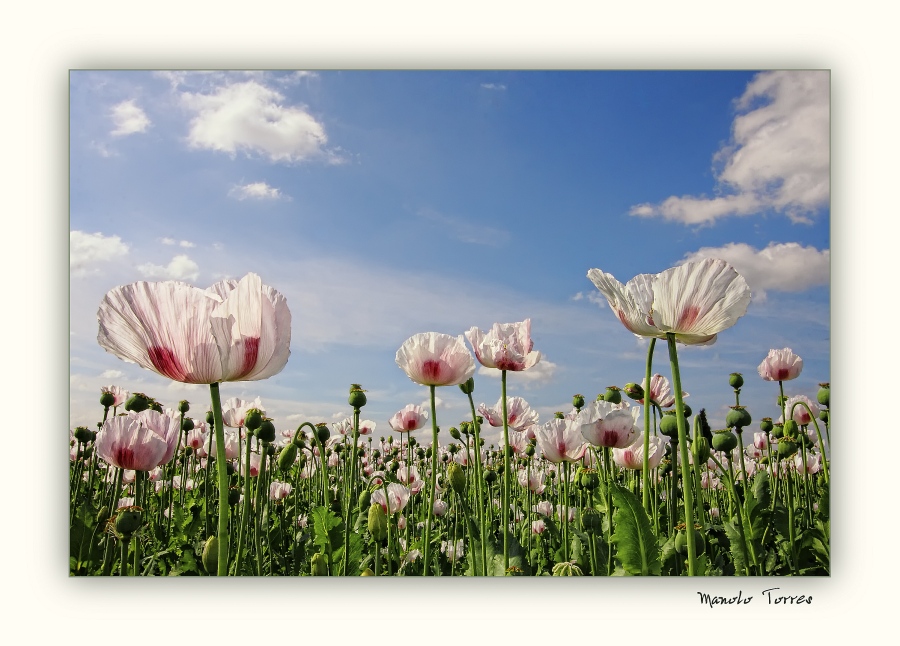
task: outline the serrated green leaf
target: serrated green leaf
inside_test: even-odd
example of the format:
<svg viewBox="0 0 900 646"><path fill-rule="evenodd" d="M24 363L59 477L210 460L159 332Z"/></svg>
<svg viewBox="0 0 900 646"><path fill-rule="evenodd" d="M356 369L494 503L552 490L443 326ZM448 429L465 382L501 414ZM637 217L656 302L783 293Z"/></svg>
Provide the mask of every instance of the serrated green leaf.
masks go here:
<svg viewBox="0 0 900 646"><path fill-rule="evenodd" d="M734 565L735 570L735 574L740 576L746 574L746 569L750 562L750 555L744 551L744 544L737 524L741 521L736 517L730 522L723 523L724 529L730 544L730 551Z"/></svg>
<svg viewBox="0 0 900 646"><path fill-rule="evenodd" d="M634 494L614 484L612 490L612 499L616 509L613 519L615 531L610 540L617 548L616 555L625 570L634 575L660 575L659 546L648 517L640 501Z"/></svg>
<svg viewBox="0 0 900 646"><path fill-rule="evenodd" d="M764 507L768 507L771 502L771 489L768 472L764 471L759 471L753 479L752 490L753 497L758 504Z"/></svg>

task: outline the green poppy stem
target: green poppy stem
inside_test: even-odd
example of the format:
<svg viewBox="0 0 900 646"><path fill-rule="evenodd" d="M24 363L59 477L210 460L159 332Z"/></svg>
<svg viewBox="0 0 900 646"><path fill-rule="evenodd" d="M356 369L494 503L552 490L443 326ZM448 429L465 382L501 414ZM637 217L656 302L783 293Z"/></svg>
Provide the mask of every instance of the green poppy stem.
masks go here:
<svg viewBox="0 0 900 646"><path fill-rule="evenodd" d="M229 483L227 468L227 461L225 457L225 441L219 387L219 383L212 383L210 386L216 443L217 456L216 463L218 475L219 500L218 519L218 553L217 576L228 576L229 546L229 507L228 503Z"/></svg>
<svg viewBox="0 0 900 646"><path fill-rule="evenodd" d="M649 450L650 426L650 415L651 407L650 394L653 352L655 348L656 338L651 338L648 350L646 362L646 380L645 378L646 389L644 393L644 424L642 478L642 487L643 493L642 498L643 506L647 514L651 514L649 485L650 485Z"/></svg>

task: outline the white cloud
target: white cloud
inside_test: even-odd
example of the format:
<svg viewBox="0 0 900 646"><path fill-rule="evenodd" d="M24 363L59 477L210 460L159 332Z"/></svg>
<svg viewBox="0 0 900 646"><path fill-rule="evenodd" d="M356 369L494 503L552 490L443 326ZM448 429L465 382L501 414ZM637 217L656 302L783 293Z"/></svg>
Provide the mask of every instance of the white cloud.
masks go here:
<svg viewBox="0 0 900 646"><path fill-rule="evenodd" d="M165 267L148 263L137 266L137 270L145 277L169 280L189 280L196 281L199 276L199 266L186 255L179 255L172 259L172 261Z"/></svg>
<svg viewBox="0 0 900 646"><path fill-rule="evenodd" d="M172 246L177 245L184 248L192 248L196 246L195 243L185 240L179 241L175 239L167 237L160 239L161 244Z"/></svg>
<svg viewBox="0 0 900 646"><path fill-rule="evenodd" d="M117 236L105 236L101 233L88 234L81 231L70 231L70 271L77 276L81 276L97 272L90 266L100 262L107 262L127 255L129 247Z"/></svg>
<svg viewBox="0 0 900 646"><path fill-rule="evenodd" d="M278 83L282 85L294 85L304 80L314 80L319 78L319 74L315 72L298 70L286 75L277 76L275 80Z"/></svg>
<svg viewBox="0 0 900 646"><path fill-rule="evenodd" d="M830 196L830 79L828 71L777 71L758 74L748 85L743 95L734 102L738 113L733 122L731 142L715 153L713 160L716 179L715 196L672 196L658 204L644 203L633 206L629 214L640 217L658 217L687 224L704 224L729 215L748 216L769 208L784 213L794 222L808 222L816 211L828 205Z"/></svg>
<svg viewBox="0 0 900 646"><path fill-rule="evenodd" d="M120 103L112 107L110 111L112 119L115 125L115 129L110 132L114 136L125 136L137 133L145 132L151 122L142 109L135 104L134 100L128 100Z"/></svg>
<svg viewBox="0 0 900 646"><path fill-rule="evenodd" d="M706 247L687 255L684 262L706 258L720 258L727 261L746 279L755 300L760 301L765 299L767 290L787 292L801 292L810 288L828 284L830 280L830 249L818 250L812 246L804 247L797 243L771 243L762 251L743 243L730 243L718 248Z"/></svg>
<svg viewBox="0 0 900 646"><path fill-rule="evenodd" d="M331 162L339 161L335 153L326 149L327 138L324 127L302 106L284 105L285 96L253 80L219 86L210 94L185 92L181 94L181 103L197 115L191 120L188 143L193 148L227 152L233 156L239 151L264 155L274 162L295 162L319 158Z"/></svg>
<svg viewBox="0 0 900 646"><path fill-rule="evenodd" d="M482 83L481 88L490 90L503 91L507 89L504 84L486 83Z"/></svg>
<svg viewBox="0 0 900 646"><path fill-rule="evenodd" d="M507 371L507 380L511 383L519 382L523 384L526 389L546 384L551 381L558 368L557 364L553 363L542 357L538 363L529 369L522 371ZM478 371L478 374L488 377L501 379L501 371L497 369L481 366Z"/></svg>
<svg viewBox="0 0 900 646"><path fill-rule="evenodd" d="M444 234L467 243L496 247L502 246L511 238L508 231L469 222L460 218L445 215L429 208L422 208L416 214L423 219L436 223L443 230Z"/></svg>
<svg viewBox="0 0 900 646"><path fill-rule="evenodd" d="M228 193L229 196L241 201L248 199L267 200L276 200L286 198L281 192L280 189L269 186L266 182L254 182L246 184L234 186Z"/></svg>
<svg viewBox="0 0 900 646"><path fill-rule="evenodd" d="M114 370L110 369L105 371L101 373L100 377L106 379L119 379L123 377L124 373L119 370Z"/></svg>
<svg viewBox="0 0 900 646"><path fill-rule="evenodd" d="M597 305L602 308L607 307L608 303L599 291L591 291L587 292L578 292L570 299L574 301L586 300Z"/></svg>

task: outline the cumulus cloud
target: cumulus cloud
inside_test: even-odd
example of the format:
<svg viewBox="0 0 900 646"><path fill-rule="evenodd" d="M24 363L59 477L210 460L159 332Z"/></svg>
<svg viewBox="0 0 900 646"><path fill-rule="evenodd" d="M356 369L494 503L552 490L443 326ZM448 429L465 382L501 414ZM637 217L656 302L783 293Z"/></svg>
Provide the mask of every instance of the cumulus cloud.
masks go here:
<svg viewBox="0 0 900 646"><path fill-rule="evenodd" d="M229 196L241 201L248 199L265 200L275 200L282 199L286 197L278 188L271 187L265 182L254 182L246 184L234 186L229 192Z"/></svg>
<svg viewBox="0 0 900 646"><path fill-rule="evenodd" d="M523 384L526 389L542 385L551 381L558 368L557 364L553 363L542 357L538 363L529 369L522 371L507 371L507 379L513 382L517 381ZM501 375L501 371L497 369L481 366L478 370L478 374L488 377L500 379Z"/></svg>
<svg viewBox="0 0 900 646"><path fill-rule="evenodd" d="M591 291L587 292L579 292L574 295L571 300L576 301L586 300L601 307L607 307L608 303L599 291Z"/></svg>
<svg viewBox="0 0 900 646"><path fill-rule="evenodd" d="M755 300L760 301L765 299L767 290L787 292L801 292L811 288L828 284L830 280L830 249L819 250L811 246L805 247L797 243L771 243L762 251L743 243L730 243L718 248L706 247L685 256L684 262L706 258L720 258L730 263L746 279Z"/></svg>
<svg viewBox="0 0 900 646"><path fill-rule="evenodd" d="M124 372L117 370L109 369L101 373L100 377L106 379L119 379L124 376Z"/></svg>
<svg viewBox="0 0 900 646"><path fill-rule="evenodd" d="M717 181L713 196L671 196L658 204L646 203L633 206L629 214L639 217L658 217L687 224L708 224L727 216L748 216L769 209L786 214L793 222L807 222L820 209L828 205L830 193L830 78L827 71L777 71L758 74L748 85L743 95L734 102L737 113L732 125L731 141L713 155L713 171Z"/></svg>
<svg viewBox="0 0 900 646"><path fill-rule="evenodd" d="M175 280L189 280L196 281L199 276L199 266L186 255L180 255L173 258L167 266L162 266L149 263L145 263L137 266L137 270L145 277L154 279Z"/></svg>
<svg viewBox="0 0 900 646"><path fill-rule="evenodd" d="M113 106L110 112L115 128L111 131L111 135L116 136L125 136L137 133L145 132L151 123L149 119L141 108L136 105L134 100L127 100Z"/></svg>
<svg viewBox="0 0 900 646"><path fill-rule="evenodd" d="M129 247L117 236L105 236L101 233L88 234L81 231L70 231L70 270L76 277L98 272L93 266L97 263L107 262L127 255Z"/></svg>
<svg viewBox="0 0 900 646"><path fill-rule="evenodd" d="M195 115L190 124L188 143L193 148L226 152L233 156L238 152L263 155L274 162L296 162L313 159L323 159L334 164L342 161L337 154L326 149L327 138L324 126L302 106L285 105L285 96L254 80L221 85L209 93L182 92L181 97L182 104Z"/></svg>

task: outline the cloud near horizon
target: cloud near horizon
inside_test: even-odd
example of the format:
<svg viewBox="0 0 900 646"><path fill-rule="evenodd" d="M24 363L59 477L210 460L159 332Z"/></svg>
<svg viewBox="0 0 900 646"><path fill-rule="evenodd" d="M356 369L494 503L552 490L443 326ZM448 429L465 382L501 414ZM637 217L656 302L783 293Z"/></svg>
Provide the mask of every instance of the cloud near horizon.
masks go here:
<svg viewBox="0 0 900 646"><path fill-rule="evenodd" d="M189 280L196 281L199 276L199 266L186 255L180 255L173 258L167 266L156 265L148 262L137 266L137 269L145 278L171 280Z"/></svg>
<svg viewBox="0 0 900 646"><path fill-rule="evenodd" d="M686 224L711 224L723 217L753 215L769 209L785 214L794 223L810 223L812 216L830 203L830 77L828 71L777 71L760 73L748 85L743 95L734 102L737 114L732 124L731 141L713 155L713 169L717 182L714 188L715 196L670 196L658 204L644 203L633 206L629 214L638 217L657 217Z"/></svg>
<svg viewBox="0 0 900 646"><path fill-rule="evenodd" d="M75 276L82 276L99 271L92 266L98 263L107 262L127 255L129 251L129 246L123 242L119 236L105 236L99 232L90 234L80 231L70 231L70 271Z"/></svg>

